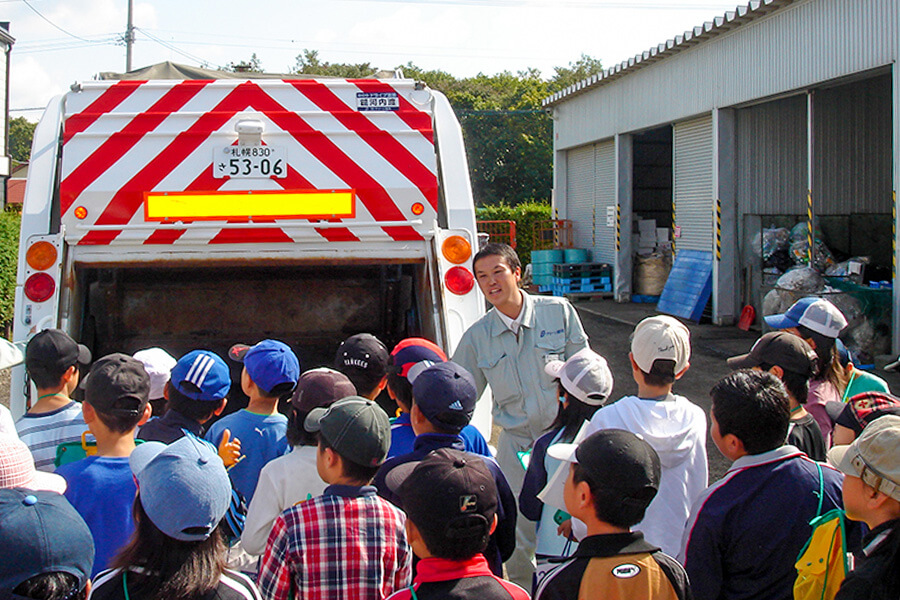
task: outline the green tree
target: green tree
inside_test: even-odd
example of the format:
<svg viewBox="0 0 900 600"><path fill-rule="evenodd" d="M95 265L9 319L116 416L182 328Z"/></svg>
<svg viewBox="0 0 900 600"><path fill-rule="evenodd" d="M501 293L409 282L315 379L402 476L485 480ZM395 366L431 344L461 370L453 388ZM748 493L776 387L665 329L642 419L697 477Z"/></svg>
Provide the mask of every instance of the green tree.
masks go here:
<svg viewBox="0 0 900 600"><path fill-rule="evenodd" d="M555 73L549 83L548 92L551 94L590 77L595 74L601 72L603 68L600 60L595 59L583 53L578 60L570 63L567 67L555 67Z"/></svg>
<svg viewBox="0 0 900 600"><path fill-rule="evenodd" d="M291 72L297 74L338 77L345 78L359 78L371 76L377 69L367 62L355 64L322 62L316 50L304 49L302 53L296 57L295 65Z"/></svg>
<svg viewBox="0 0 900 600"><path fill-rule="evenodd" d="M9 148L9 154L13 161L20 163L29 163L33 137L36 124L29 121L23 117L17 117L9 120L9 136L8 140Z"/></svg>
<svg viewBox="0 0 900 600"><path fill-rule="evenodd" d="M251 54L250 61L243 61L236 63L230 62L225 66L224 70L233 72L250 73L265 73L260 60L255 52Z"/></svg>

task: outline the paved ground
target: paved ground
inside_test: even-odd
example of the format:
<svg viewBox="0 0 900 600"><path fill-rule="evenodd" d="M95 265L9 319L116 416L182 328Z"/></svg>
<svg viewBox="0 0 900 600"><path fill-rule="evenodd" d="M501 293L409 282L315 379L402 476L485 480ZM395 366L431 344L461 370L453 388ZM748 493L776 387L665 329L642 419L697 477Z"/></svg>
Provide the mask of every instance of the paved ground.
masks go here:
<svg viewBox="0 0 900 600"><path fill-rule="evenodd" d="M631 370L627 355L630 347L630 335L635 325L646 316L657 314L653 304L621 304L608 300L590 300L573 303L581 315L593 349L607 359L615 379L613 398L635 393L637 388L631 376ZM692 334L692 352L691 367L684 377L675 384L674 391L690 399L708 412L710 406L709 391L716 382L730 372L725 361L728 357L747 352L761 333L757 331L744 332L734 327L720 327L709 324L686 323ZM727 469L729 465L708 438L707 447L710 469L710 482L717 480ZM886 379L892 390L896 392L900 389L900 375L877 370L876 374Z"/></svg>

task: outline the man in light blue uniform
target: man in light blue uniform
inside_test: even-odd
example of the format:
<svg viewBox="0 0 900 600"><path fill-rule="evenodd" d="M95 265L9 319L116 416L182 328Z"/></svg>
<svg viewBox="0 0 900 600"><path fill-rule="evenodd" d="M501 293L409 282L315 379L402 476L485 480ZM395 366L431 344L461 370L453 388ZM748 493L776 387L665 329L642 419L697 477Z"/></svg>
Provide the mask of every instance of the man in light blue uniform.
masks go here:
<svg viewBox="0 0 900 600"><path fill-rule="evenodd" d="M497 461L517 497L521 489L525 473L516 453L529 450L534 442L555 419L559 403L555 380L544 371L544 364L554 360L564 360L588 346L587 337L575 309L564 298L532 296L520 290L521 264L514 250L505 244L487 244L474 258L474 272L480 288L493 308L465 332L452 359L473 374L479 395L489 383L493 397L493 420L501 429L497 447ZM506 564L509 579L530 590L534 566L535 531L531 523L521 518L517 532L517 550Z"/></svg>

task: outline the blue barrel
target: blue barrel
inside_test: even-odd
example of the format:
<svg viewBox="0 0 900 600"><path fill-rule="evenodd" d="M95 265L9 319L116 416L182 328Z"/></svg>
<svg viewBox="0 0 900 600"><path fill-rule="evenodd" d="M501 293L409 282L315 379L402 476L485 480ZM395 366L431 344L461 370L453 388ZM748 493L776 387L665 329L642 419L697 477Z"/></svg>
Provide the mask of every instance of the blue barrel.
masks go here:
<svg viewBox="0 0 900 600"><path fill-rule="evenodd" d="M560 249L554 249L550 250L532 250L531 257L532 264L560 264L564 262L564 251Z"/></svg>
<svg viewBox="0 0 900 600"><path fill-rule="evenodd" d="M590 262L590 254L588 249L566 249L564 252L564 262L567 264L585 263Z"/></svg>
<svg viewBox="0 0 900 600"><path fill-rule="evenodd" d="M549 263L532 263L532 276L538 276L545 275L552 276L553 272L553 264Z"/></svg>

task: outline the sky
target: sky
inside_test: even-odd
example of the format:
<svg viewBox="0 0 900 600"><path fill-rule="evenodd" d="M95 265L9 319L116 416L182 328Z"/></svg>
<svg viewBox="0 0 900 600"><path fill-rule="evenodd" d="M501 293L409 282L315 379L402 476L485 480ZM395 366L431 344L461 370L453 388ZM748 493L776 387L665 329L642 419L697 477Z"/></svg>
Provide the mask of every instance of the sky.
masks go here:
<svg viewBox="0 0 900 600"><path fill-rule="evenodd" d="M382 70L410 63L425 69L439 69L460 77L537 68L548 78L556 66L567 66L585 53L610 67L735 8L737 1L693 0L155 0L133 0L133 20L136 40L133 49L133 69L165 61L215 68L248 60L254 51L267 72L288 72L304 49L317 50L322 62L368 63ZM93 79L99 71L125 71L124 31L126 27L128 0L0 0L0 21L10 21L10 34L16 39L10 59L10 114L37 121L51 97L66 91L73 82Z"/></svg>

